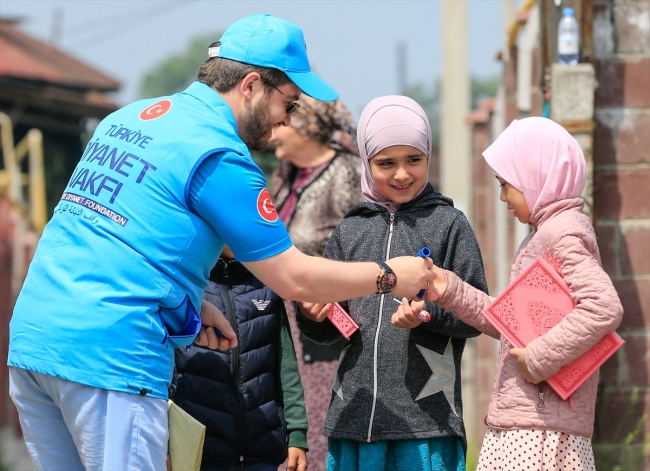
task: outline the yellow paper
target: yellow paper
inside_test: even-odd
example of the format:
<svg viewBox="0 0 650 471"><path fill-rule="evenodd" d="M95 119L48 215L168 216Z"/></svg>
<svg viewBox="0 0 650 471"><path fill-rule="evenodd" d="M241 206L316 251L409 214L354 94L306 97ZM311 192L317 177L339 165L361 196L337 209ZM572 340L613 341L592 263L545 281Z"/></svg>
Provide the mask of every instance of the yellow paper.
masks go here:
<svg viewBox="0 0 650 471"><path fill-rule="evenodd" d="M169 399L168 404L169 434L169 452L171 459L172 471L199 471L201 462L206 427L199 422Z"/></svg>

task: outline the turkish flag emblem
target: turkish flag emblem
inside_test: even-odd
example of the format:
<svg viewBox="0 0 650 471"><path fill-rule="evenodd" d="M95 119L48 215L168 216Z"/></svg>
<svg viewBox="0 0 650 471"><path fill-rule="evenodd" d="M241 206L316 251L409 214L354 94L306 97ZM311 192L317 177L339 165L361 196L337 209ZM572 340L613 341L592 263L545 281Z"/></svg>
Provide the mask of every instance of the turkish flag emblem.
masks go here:
<svg viewBox="0 0 650 471"><path fill-rule="evenodd" d="M139 118L144 121L156 119L164 115L170 110L172 106L172 102L168 99L164 99L146 108L140 113Z"/></svg>
<svg viewBox="0 0 650 471"><path fill-rule="evenodd" d="M257 200L257 208L258 212L263 219L269 222L274 222L278 220L278 215L272 202L269 194L267 189L263 189L260 193Z"/></svg>

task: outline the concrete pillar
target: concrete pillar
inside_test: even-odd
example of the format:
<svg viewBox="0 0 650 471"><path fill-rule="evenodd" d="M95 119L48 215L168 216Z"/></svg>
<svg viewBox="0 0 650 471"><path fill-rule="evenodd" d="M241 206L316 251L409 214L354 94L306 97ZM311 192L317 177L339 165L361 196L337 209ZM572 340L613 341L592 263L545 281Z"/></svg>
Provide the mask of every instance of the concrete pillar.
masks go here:
<svg viewBox="0 0 650 471"><path fill-rule="evenodd" d="M453 199L455 206L463 211L471 221L472 194L471 187L472 176L471 159L471 139L466 117L470 110L470 100L471 94L468 61L468 45L467 0L443 0L443 65L441 121L441 187L443 194Z"/></svg>
<svg viewBox="0 0 650 471"><path fill-rule="evenodd" d="M470 109L471 93L468 60L468 41L467 0L443 0L443 70L442 81L440 182L442 193L453 199L455 207L464 212L469 220L472 221L472 201L473 197L472 186L471 135L466 119ZM476 347L474 339L467 342L462 363L462 383L464 419L469 447L475 451L482 437L477 437L476 370Z"/></svg>
<svg viewBox="0 0 650 471"><path fill-rule="evenodd" d="M593 211L593 165L594 93L596 86L595 70L591 64L582 63L574 66L570 66L558 64L553 64L551 68L551 81L553 88L550 118L564 126L578 141L584 153L587 166L587 182L582 196L585 200L585 213L592 217Z"/></svg>
<svg viewBox="0 0 650 471"><path fill-rule="evenodd" d="M508 236L508 215L507 206L500 199L500 193L495 179L494 203L495 231L495 250L496 268L495 291L490 294L497 296L508 286L511 261L507 244ZM505 86L503 82L498 90L494 112L492 119L492 140L493 142L509 123L506 122L506 93ZM516 7L516 0L503 0L503 30L504 34L502 56L502 60L504 64L509 60L508 27L515 17Z"/></svg>

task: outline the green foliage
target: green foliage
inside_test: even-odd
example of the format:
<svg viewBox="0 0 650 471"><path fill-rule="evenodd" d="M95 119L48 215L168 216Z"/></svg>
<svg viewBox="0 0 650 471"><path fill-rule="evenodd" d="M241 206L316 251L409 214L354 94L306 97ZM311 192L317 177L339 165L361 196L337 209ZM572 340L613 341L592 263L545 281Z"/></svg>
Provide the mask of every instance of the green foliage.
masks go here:
<svg viewBox="0 0 650 471"><path fill-rule="evenodd" d="M193 39L187 47L184 52L169 57L147 72L140 85L140 93L142 98L169 95L182 90L196 79L198 68L207 58L207 50L209 45L219 39L222 34L218 32L214 34L204 35ZM279 163L272 152L252 152L252 158L263 171L269 185L271 176Z"/></svg>
<svg viewBox="0 0 650 471"><path fill-rule="evenodd" d="M432 131L434 143L438 144L440 141L440 102L441 80L437 78L433 83L427 84L420 82L407 86L404 94L417 102L424 110L430 123Z"/></svg>
<svg viewBox="0 0 650 471"><path fill-rule="evenodd" d="M466 461L466 471L475 471L477 467L480 444L473 442L468 442Z"/></svg>
<svg viewBox="0 0 650 471"><path fill-rule="evenodd" d="M271 187L271 178L272 174L279 164L279 160L275 156L274 152L266 151L259 152L257 151L252 151L251 154L254 161L258 166L263 171L266 178L267 187L270 191Z"/></svg>
<svg viewBox="0 0 650 471"><path fill-rule="evenodd" d="M477 108L479 99L490 97L495 97L499 86L501 82L501 77L485 77L481 78L477 77L472 77L471 82L471 105L472 109Z"/></svg>
<svg viewBox="0 0 650 471"><path fill-rule="evenodd" d="M184 52L170 56L146 73L140 85L140 92L141 98L145 98L169 95L182 90L195 80L199 66L208 58L207 51L210 44L222 36L220 32L214 34L204 35L193 39Z"/></svg>
<svg viewBox="0 0 650 471"><path fill-rule="evenodd" d="M646 423L649 418L644 414L637 418L638 409L643 407L643 398L640 393L639 387L633 387L630 393L626 408L623 412L622 416L612 417L612 406L614 390L606 390L599 392L596 410L596 432L592 439L596 468L613 471L641 471L644 467L644 456L650 456L650 437L644 436ZM609 436L615 437L613 443L602 443L597 432L600 428L607 428ZM634 423L634 427L626 434L623 429L629 430L628 424Z"/></svg>
<svg viewBox="0 0 650 471"><path fill-rule="evenodd" d="M435 143L440 143L440 117L441 95L441 79L436 79L432 83L428 84L420 82L407 86L404 95L411 97L420 104L424 110L430 122L433 134L433 139ZM478 101L483 98L496 96L497 90L501 81L501 77L472 77L471 82L471 108L474 109L478 106Z"/></svg>
<svg viewBox="0 0 650 471"><path fill-rule="evenodd" d="M9 471L8 467L4 464L2 457L2 447L0 443L0 471Z"/></svg>

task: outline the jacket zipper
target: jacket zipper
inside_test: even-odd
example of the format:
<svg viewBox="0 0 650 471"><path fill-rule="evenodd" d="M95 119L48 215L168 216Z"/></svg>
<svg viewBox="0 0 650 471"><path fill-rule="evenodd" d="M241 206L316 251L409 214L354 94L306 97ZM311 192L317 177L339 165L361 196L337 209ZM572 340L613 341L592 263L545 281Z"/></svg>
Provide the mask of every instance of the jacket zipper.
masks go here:
<svg viewBox="0 0 650 471"><path fill-rule="evenodd" d="M236 408L236 413L240 416L235 419L236 428L239 436L236 446L240 462L244 462L245 450L245 420L239 393L239 347L231 348L231 372L233 379L233 390L234 400ZM227 289L222 288L228 311L228 317L231 321L231 325L238 339L238 332L233 303L230 294L231 287L228 275L228 270L229 262L223 262L224 270L223 275L226 280Z"/></svg>
<svg viewBox="0 0 650 471"><path fill-rule="evenodd" d="M541 411L545 408L544 397L544 387L543 389L544 382L540 382L538 385L538 396L539 400L536 405L536 408Z"/></svg>
<svg viewBox="0 0 650 471"><path fill-rule="evenodd" d="M384 304L385 295L381 294L380 303L377 328L376 329L374 344L373 361L373 399L369 425L367 442L371 442L372 430L376 405L378 382L377 374L378 364L378 345L379 337L382 321L383 304ZM390 219L389 234L385 260L390 259L390 250L392 239L395 214L390 212Z"/></svg>

